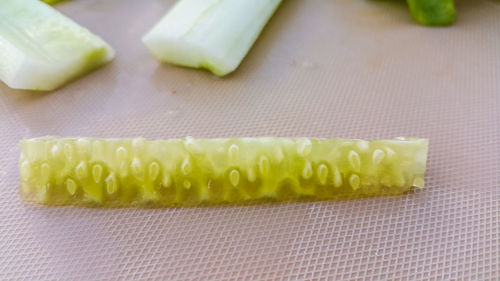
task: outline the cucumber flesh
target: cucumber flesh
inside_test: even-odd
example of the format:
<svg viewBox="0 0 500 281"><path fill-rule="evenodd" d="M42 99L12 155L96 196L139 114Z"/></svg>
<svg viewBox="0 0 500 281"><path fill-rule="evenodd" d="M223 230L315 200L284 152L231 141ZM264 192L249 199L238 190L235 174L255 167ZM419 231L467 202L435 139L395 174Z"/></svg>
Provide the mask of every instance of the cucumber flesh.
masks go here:
<svg viewBox="0 0 500 281"><path fill-rule="evenodd" d="M34 90L52 90L61 86L69 81L90 71L111 60L114 56L114 51L109 45L88 30L80 26L48 5L38 0L0 0L0 79L11 88Z"/></svg>
<svg viewBox="0 0 500 281"><path fill-rule="evenodd" d="M416 138L372 141L339 139L279 138L267 137L255 138L201 139L191 138L162 140L126 139L63 138L45 137L21 141L20 171L21 179L21 197L25 201L48 205L77 205L107 207L152 206L192 206L204 203L215 204L223 202L236 203L265 199L290 200L301 198L312 200L346 199L372 196L404 194L413 186L424 187L428 140Z"/></svg>
<svg viewBox="0 0 500 281"><path fill-rule="evenodd" d="M281 0L255 0L251 1L231 0L180 0L143 38L143 42L157 58L161 61L183 66L208 69L216 75L223 76L235 70L249 50L259 35L261 31L281 2Z"/></svg>

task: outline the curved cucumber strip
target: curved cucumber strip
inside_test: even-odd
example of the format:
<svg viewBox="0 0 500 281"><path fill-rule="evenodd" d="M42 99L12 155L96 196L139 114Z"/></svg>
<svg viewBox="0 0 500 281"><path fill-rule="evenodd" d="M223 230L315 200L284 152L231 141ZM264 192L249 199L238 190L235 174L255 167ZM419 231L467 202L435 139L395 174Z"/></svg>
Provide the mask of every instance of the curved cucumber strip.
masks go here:
<svg viewBox="0 0 500 281"><path fill-rule="evenodd" d="M114 52L108 44L98 37L41 1L37 0L0 0L0 79L12 88L35 90L52 90L81 75L111 60L114 56Z"/></svg>
<svg viewBox="0 0 500 281"><path fill-rule="evenodd" d="M54 138L47 137L20 141L22 150L20 159L21 195L24 200L47 205L85 205L107 207L121 207L142 205L171 206L190 206L206 203L212 204L221 202L240 203L245 201L269 198L279 200L306 198L315 200L332 199L343 199L383 195L397 195L408 191L412 186L423 187L426 164L428 139L403 139L370 141L335 139L282 138L184 139L159 140L129 139Z"/></svg>
<svg viewBox="0 0 500 281"><path fill-rule="evenodd" d="M454 0L407 0L408 5L412 16L415 21L419 23L424 25L435 26L440 26L452 24L455 19L455 15Z"/></svg>
<svg viewBox="0 0 500 281"><path fill-rule="evenodd" d="M180 0L156 25L143 39L144 43L157 58L161 61L184 66L207 69L216 75L221 76L228 74L236 69L259 35L261 31L281 2L281 0L255 0L251 1L231 0Z"/></svg>

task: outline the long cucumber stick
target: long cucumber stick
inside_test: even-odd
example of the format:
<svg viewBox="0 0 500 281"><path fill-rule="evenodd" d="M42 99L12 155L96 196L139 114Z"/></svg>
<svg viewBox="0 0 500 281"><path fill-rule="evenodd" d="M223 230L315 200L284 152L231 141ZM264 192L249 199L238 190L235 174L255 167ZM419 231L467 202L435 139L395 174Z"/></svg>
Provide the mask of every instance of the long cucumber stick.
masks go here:
<svg viewBox="0 0 500 281"><path fill-rule="evenodd" d="M88 30L80 26L48 5L38 0L0 0L0 79L11 88L35 90L52 90L61 86L71 80L90 71L111 60L114 56L114 51L109 45Z"/></svg>
<svg viewBox="0 0 500 281"><path fill-rule="evenodd" d="M183 66L208 69L216 75L223 76L235 70L247 53L259 35L261 31L281 2L281 0L255 0L251 1L231 0L180 0L143 38L143 42L157 58L161 61Z"/></svg>
<svg viewBox="0 0 500 281"><path fill-rule="evenodd" d="M21 179L21 197L26 201L48 205L79 205L104 207L155 206L191 206L203 203L214 204L222 202L237 203L262 199L289 200L304 198L315 200L338 199L401 194L413 187L424 187L428 140L416 138L372 141L339 139L279 138L269 137L253 138L197 139L191 138L162 140L124 139L63 138L45 137L21 141L20 171Z"/></svg>
<svg viewBox="0 0 500 281"><path fill-rule="evenodd" d="M452 24L454 22L456 14L454 4L454 0L407 0L408 5L412 16L415 21L419 23L424 25L435 26L440 26Z"/></svg>

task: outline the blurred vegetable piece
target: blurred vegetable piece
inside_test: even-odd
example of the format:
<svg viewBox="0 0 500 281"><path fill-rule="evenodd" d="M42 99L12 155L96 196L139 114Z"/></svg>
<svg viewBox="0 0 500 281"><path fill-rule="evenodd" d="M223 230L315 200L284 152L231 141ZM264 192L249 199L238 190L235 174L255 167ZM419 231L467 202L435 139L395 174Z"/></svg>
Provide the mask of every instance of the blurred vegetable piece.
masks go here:
<svg viewBox="0 0 500 281"><path fill-rule="evenodd" d="M50 5L54 5L64 1L67 1L65 0L40 0Z"/></svg>
<svg viewBox="0 0 500 281"><path fill-rule="evenodd" d="M455 15L454 0L407 0L408 5L412 16L415 21L419 23L424 25L435 26L441 26L448 25L453 23L455 19Z"/></svg>
<svg viewBox="0 0 500 281"><path fill-rule="evenodd" d="M195 139L191 138L163 140L127 139L61 138L46 137L21 141L20 171L21 179L21 198L25 201L48 205L77 205L103 207L156 206L192 206L205 203L214 204L223 202L236 203L266 199L279 200L292 200L303 198L314 200L343 199L387 195L399 195L409 190L413 186L423 188L428 146L428 139L403 139L367 141L363 140L292 138L279 138L267 137L257 138Z"/></svg>
<svg viewBox="0 0 500 281"><path fill-rule="evenodd" d="M80 26L48 5L38 0L0 0L0 79L11 88L35 90L52 90L61 86L69 81L94 69L111 60L114 56L114 50L101 39L86 29Z"/></svg>
<svg viewBox="0 0 500 281"><path fill-rule="evenodd" d="M208 69L216 75L223 76L235 70L247 53L282 0L256 0L252 1L230 0L180 0L143 38L144 43L155 56L161 61L183 66Z"/></svg>

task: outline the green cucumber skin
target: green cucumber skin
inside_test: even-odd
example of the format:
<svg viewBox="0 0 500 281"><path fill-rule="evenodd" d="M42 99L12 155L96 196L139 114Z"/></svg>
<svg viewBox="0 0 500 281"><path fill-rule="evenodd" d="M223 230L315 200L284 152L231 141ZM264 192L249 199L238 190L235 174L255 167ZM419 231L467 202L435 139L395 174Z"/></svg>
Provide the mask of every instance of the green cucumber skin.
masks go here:
<svg viewBox="0 0 500 281"><path fill-rule="evenodd" d="M175 139L165 140L125 139L57 138L48 137L21 141L20 173L21 177L21 198L26 201L46 205L68 205L106 207L156 206L164 207L183 206L194 206L202 204L239 203L269 199L280 201L300 199L319 200L329 200L401 194L408 191L412 186L423 187L426 164L428 139L403 139L370 141L337 139L279 138L267 137L257 138L207 139Z"/></svg>
<svg viewBox="0 0 500 281"><path fill-rule="evenodd" d="M57 4L61 2L65 1L67 0L42 0L40 1L47 3L45 4L53 5Z"/></svg>
<svg viewBox="0 0 500 281"><path fill-rule="evenodd" d="M454 6L454 0L407 0L408 5L412 16L415 21L423 25L432 26L444 26L452 24L455 20L456 14Z"/></svg>

